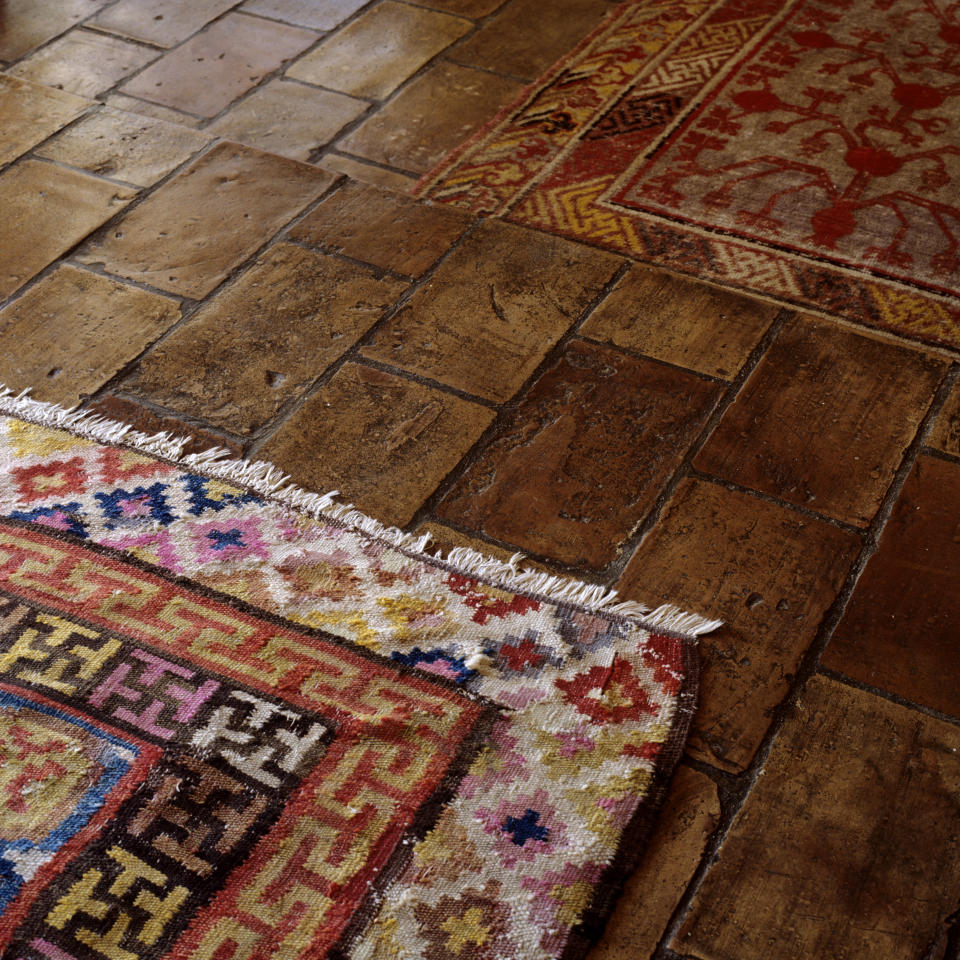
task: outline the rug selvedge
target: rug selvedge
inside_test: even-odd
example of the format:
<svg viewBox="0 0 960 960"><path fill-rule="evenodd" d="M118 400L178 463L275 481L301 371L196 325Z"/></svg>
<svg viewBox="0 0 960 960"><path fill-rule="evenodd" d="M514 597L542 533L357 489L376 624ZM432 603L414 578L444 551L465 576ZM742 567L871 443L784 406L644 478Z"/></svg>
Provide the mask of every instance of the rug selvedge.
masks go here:
<svg viewBox="0 0 960 960"><path fill-rule="evenodd" d="M624 616L504 589L321 517L313 517L182 465L8 416L0 419L0 515L9 519L0 526L0 689L39 710L66 711L155 759L109 825L88 827L85 850L29 888L30 905L14 897L4 934L24 960L326 956L366 958L547 958L583 955L641 847L651 812L677 757L692 713L696 670L692 640ZM692 634L713 625L692 619Z"/></svg>

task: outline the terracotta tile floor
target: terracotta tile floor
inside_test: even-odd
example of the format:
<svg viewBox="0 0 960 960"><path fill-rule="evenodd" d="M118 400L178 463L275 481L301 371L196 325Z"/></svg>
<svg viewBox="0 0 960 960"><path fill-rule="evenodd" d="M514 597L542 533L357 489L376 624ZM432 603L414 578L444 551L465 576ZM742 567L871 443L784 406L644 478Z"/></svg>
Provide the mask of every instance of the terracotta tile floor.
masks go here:
<svg viewBox="0 0 960 960"><path fill-rule="evenodd" d="M470 544L499 555L524 550L536 565L612 586L645 602L674 601L727 622L702 642L702 698L692 737L652 846L593 960L821 960L956 960L960 953L960 646L952 619L960 613L960 402L957 358L690 282L587 247L403 196L427 168L489 119L529 81L582 38L609 7L604 0L554 0L548 17L540 0L0 0L0 379L45 398L195 437L195 450L218 443L239 455L270 457L311 488L337 488L372 514L412 529L429 529L443 545Z"/></svg>

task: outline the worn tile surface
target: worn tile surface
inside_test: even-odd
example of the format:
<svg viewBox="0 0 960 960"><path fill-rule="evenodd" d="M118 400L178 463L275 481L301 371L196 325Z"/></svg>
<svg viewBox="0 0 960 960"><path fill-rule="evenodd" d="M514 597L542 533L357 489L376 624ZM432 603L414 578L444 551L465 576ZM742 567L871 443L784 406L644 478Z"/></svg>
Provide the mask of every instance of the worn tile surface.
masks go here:
<svg viewBox="0 0 960 960"><path fill-rule="evenodd" d="M370 0L248 0L239 8L243 11L319 31L330 31L366 4Z"/></svg>
<svg viewBox="0 0 960 960"><path fill-rule="evenodd" d="M0 165L10 162L30 149L82 114L92 104L89 100L64 92L28 82L11 76L0 75Z"/></svg>
<svg viewBox="0 0 960 960"><path fill-rule="evenodd" d="M768 728L772 711L784 698L801 658L814 640L823 617L835 599L860 548L858 536L822 521L809 519L785 508L713 483L690 479L681 483L657 524L642 542L617 585L623 596L655 606L664 602L679 602L708 616L724 619L724 627L700 639L701 667L700 702L688 748L697 758L735 771L748 765Z"/></svg>
<svg viewBox="0 0 960 960"><path fill-rule="evenodd" d="M180 318L178 302L66 265L43 279L0 312L0 381L15 389L33 388L33 397L73 406L83 397L93 392Z"/></svg>
<svg viewBox="0 0 960 960"><path fill-rule="evenodd" d="M735 377L779 311L779 306L708 286L639 265L632 268L598 307L580 330L583 336L606 342L705 374L726 379Z"/></svg>
<svg viewBox="0 0 960 960"><path fill-rule="evenodd" d="M933 448L956 457L960 457L960 386L954 386L937 418L927 439L927 445Z"/></svg>
<svg viewBox="0 0 960 960"><path fill-rule="evenodd" d="M449 394L376 369L351 363L344 366L335 377L293 414L258 454L288 471L295 481L313 490L339 489L345 498L389 524L404 525L482 433L493 417L493 411ZM388 486L381 481L387 473L392 479Z"/></svg>
<svg viewBox="0 0 960 960"><path fill-rule="evenodd" d="M341 129L364 113L368 106L365 102L341 94L274 79L234 106L205 129L212 134L302 161L308 160L313 152L335 138Z"/></svg>
<svg viewBox="0 0 960 960"><path fill-rule="evenodd" d="M191 298L201 298L214 289L233 268L250 256L333 181L331 175L310 166L231 143L220 143L151 195L105 237L86 246L78 255L83 263L103 263L108 272ZM270 191L263 190L264 183L270 183Z"/></svg>
<svg viewBox="0 0 960 960"><path fill-rule="evenodd" d="M317 39L317 35L303 29L248 16L231 13L167 54L121 88L120 92L204 117L214 116L257 84L267 74L277 69L287 60L302 52Z"/></svg>
<svg viewBox="0 0 960 960"><path fill-rule="evenodd" d="M472 25L464 19L388 0L371 8L347 26L333 35L287 70L287 75L306 82L331 88L360 98L383 99L430 59L468 31Z"/></svg>
<svg viewBox="0 0 960 960"><path fill-rule="evenodd" d="M350 182L325 199L290 232L293 238L323 247L401 274L418 277L439 258L464 231L472 220L470 215L454 207L425 205L405 196L369 185Z"/></svg>
<svg viewBox="0 0 960 960"><path fill-rule="evenodd" d="M146 4L139 0L121 0L100 13L93 22L98 28L162 47L173 47L190 37L209 22L236 5L237 0L155 0Z"/></svg>
<svg viewBox="0 0 960 960"><path fill-rule="evenodd" d="M955 866L960 852L960 815L956 802L960 773L960 731L957 727L824 678L814 678L804 690L794 716L787 725L694 902L689 918L672 947L684 956L716 960L808 960L815 958L911 960L922 957L960 901L960 882Z"/></svg>
<svg viewBox="0 0 960 960"><path fill-rule="evenodd" d="M139 373L127 388L167 408L195 415L210 423L241 434L247 434L274 416L285 402L300 395L323 371L355 342L404 291L405 283L390 278L376 279L368 269L286 243L275 246L245 273L211 300L140 363Z"/></svg>
<svg viewBox="0 0 960 960"><path fill-rule="evenodd" d="M209 135L173 124L109 108L105 108L72 126L37 150L38 155L100 175L142 186L151 186L203 148L211 140Z"/></svg>
<svg viewBox="0 0 960 960"><path fill-rule="evenodd" d="M117 93L113 93L102 99L105 104L115 109L193 128L199 127L203 121L198 117L154 103Z"/></svg>
<svg viewBox="0 0 960 960"><path fill-rule="evenodd" d="M0 298L8 296L90 233L120 211L135 196L136 191L118 186L82 173L35 160L25 160L0 175L0 208L3 212L3 229L0 233Z"/></svg>
<svg viewBox="0 0 960 960"><path fill-rule="evenodd" d="M487 16L502 6L505 0L430 0L433 8L468 18L479 19Z"/></svg>
<svg viewBox="0 0 960 960"><path fill-rule="evenodd" d="M319 166L338 174L344 174L356 181L383 187L394 192L409 193L415 187L418 178L369 163L333 153L326 153L318 162Z"/></svg>
<svg viewBox="0 0 960 960"><path fill-rule="evenodd" d="M619 267L621 261L610 255L544 235L535 235L501 223L484 221L441 265L422 289L383 327L363 350L365 355L438 380L482 398L501 401L510 398L534 370L547 351L577 319Z"/></svg>
<svg viewBox="0 0 960 960"><path fill-rule="evenodd" d="M799 318L785 328L757 368L695 462L696 468L852 524L866 526L876 513L908 446L912 441L948 364L943 360L859 334L826 321Z"/></svg>
<svg viewBox="0 0 960 960"><path fill-rule="evenodd" d="M649 360L636 359L597 345L574 340L525 395L518 408L499 423L495 434L436 510L440 517L531 552L579 567L601 569L617 558L619 547L653 504L661 486L694 440L720 393L718 385Z"/></svg>
<svg viewBox="0 0 960 960"><path fill-rule="evenodd" d="M441 61L413 81L363 124L339 143L340 148L347 152L407 171L423 174L493 117L501 107L516 99L523 87L521 82Z"/></svg>
<svg viewBox="0 0 960 960"><path fill-rule="evenodd" d="M96 12L110 0L3 0L1 12L3 18L0 33L0 60L12 61L20 58Z"/></svg>

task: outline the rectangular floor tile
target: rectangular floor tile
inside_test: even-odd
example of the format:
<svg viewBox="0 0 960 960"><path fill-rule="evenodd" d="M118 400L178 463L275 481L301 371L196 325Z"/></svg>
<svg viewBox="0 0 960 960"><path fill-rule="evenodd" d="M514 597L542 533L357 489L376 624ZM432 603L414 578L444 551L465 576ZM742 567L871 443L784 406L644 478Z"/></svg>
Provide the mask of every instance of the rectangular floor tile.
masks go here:
<svg viewBox="0 0 960 960"><path fill-rule="evenodd" d="M804 960L839 958L851 960L912 960L924 957L960 901L960 816L956 799L960 775L960 729L828 679L815 678L807 685L796 708L697 895L685 925L671 947L685 957L714 960Z"/></svg>
<svg viewBox="0 0 960 960"><path fill-rule="evenodd" d="M75 24L89 17L110 0L5 0L2 4L3 28L0 32L0 60L7 61L17 60L60 34Z"/></svg>
<svg viewBox="0 0 960 960"><path fill-rule="evenodd" d="M173 410L178 410L239 434L249 433L274 416L285 402L301 394L326 368L355 342L404 291L406 284L389 278L377 280L371 270L289 244L276 244L237 280L212 299L143 360L136 376L125 389Z"/></svg>
<svg viewBox="0 0 960 960"><path fill-rule="evenodd" d="M86 174L34 160L25 160L7 170L0 178L0 209L4 212L0 227L0 300L22 286L44 268L120 211L136 194L135 190L123 188Z"/></svg>
<svg viewBox="0 0 960 960"><path fill-rule="evenodd" d="M333 35L287 70L287 76L367 99L383 99L434 56L471 29L472 24L467 20L389 0L384 0Z"/></svg>
<svg viewBox="0 0 960 960"><path fill-rule="evenodd" d="M95 98L157 57L157 52L130 42L89 30L75 29L9 69L11 74L31 81L86 97Z"/></svg>
<svg viewBox="0 0 960 960"><path fill-rule="evenodd" d="M312 490L340 489L344 497L385 522L405 526L420 506L478 438L493 417L493 411L441 391L363 365L347 364L285 423L257 455L279 465L299 483Z"/></svg>
<svg viewBox="0 0 960 960"><path fill-rule="evenodd" d="M867 526L875 514L945 372L946 360L853 332L828 321L798 318L782 331L694 462L696 468L851 524Z"/></svg>
<svg viewBox="0 0 960 960"><path fill-rule="evenodd" d="M418 178L387 169L376 165L333 153L326 153L318 162L319 166L338 174L344 174L354 180L382 187L400 193L409 194L417 184Z"/></svg>
<svg viewBox="0 0 960 960"><path fill-rule="evenodd" d="M115 109L163 121L193 128L199 127L203 121L199 118L186 113L143 100L122 94L113 93L102 99L105 104Z"/></svg>
<svg viewBox="0 0 960 960"><path fill-rule="evenodd" d="M858 536L822 521L810 520L790 510L713 483L687 480L681 483L657 524L642 542L617 586L623 597L654 605L669 602L725 621L725 627L701 638L701 695L688 749L696 756L733 771L747 767L768 728L772 711L788 693L790 681L861 548Z"/></svg>
<svg viewBox="0 0 960 960"><path fill-rule="evenodd" d="M320 31L330 31L366 4L370 0L247 0L240 9L245 12L283 21L287 23Z"/></svg>
<svg viewBox="0 0 960 960"><path fill-rule="evenodd" d="M209 22L237 4L238 0L151 0L150 4L139 0L120 0L98 15L93 22L99 28L144 42L167 48L175 46L194 34Z"/></svg>
<svg viewBox="0 0 960 960"><path fill-rule="evenodd" d="M222 138L234 140L291 158L306 161L318 149L334 139L345 126L360 116L368 107L367 103L341 94L280 80L272 80L238 103L206 128L211 133Z"/></svg>
<svg viewBox="0 0 960 960"><path fill-rule="evenodd" d="M872 557L859 580L843 618L823 656L823 664L856 679L952 715L960 716L960 646L957 642L960 601L960 464L923 456L918 459L884 529L877 553Z"/></svg>
<svg viewBox="0 0 960 960"><path fill-rule="evenodd" d="M473 219L469 214L452 206L426 204L396 193L365 184L349 182L322 202L292 229L290 236L408 276L419 276L440 257L463 232Z"/></svg>
<svg viewBox="0 0 960 960"><path fill-rule="evenodd" d="M50 136L79 116L92 105L91 101L62 91L35 84L7 75L0 75L0 165L10 162Z"/></svg>
<svg viewBox="0 0 960 960"><path fill-rule="evenodd" d="M55 137L36 151L38 155L101 175L141 186L151 186L205 146L211 138L208 134L150 118L105 107Z"/></svg>
<svg viewBox="0 0 960 960"><path fill-rule="evenodd" d="M101 386L180 318L178 302L69 266L61 266L0 312L0 380L15 389L32 388L32 397L72 406Z"/></svg>
<svg viewBox="0 0 960 960"><path fill-rule="evenodd" d="M616 257L573 243L498 222L485 221L444 261L431 278L363 349L365 355L444 382L479 397L497 401L509 400L541 360L621 265Z"/></svg>
<svg viewBox="0 0 960 960"><path fill-rule="evenodd" d="M581 329L582 336L610 343L705 374L726 379L734 378L780 310L779 306L639 265L631 269L597 308Z"/></svg>
<svg viewBox="0 0 960 960"><path fill-rule="evenodd" d="M579 567L603 569L618 556L618 548L652 506L663 483L688 450L722 391L716 384L649 360L636 359L597 345L576 340L527 392L518 408L499 424L495 434L436 510L439 517L530 552Z"/></svg>
<svg viewBox="0 0 960 960"><path fill-rule="evenodd" d="M107 236L85 247L77 256L84 263L103 263L109 273L146 283L160 289L199 300L214 289L234 267L244 261L332 182L331 175L311 166L231 143L218 144L146 199Z"/></svg>
<svg viewBox="0 0 960 960"><path fill-rule="evenodd" d="M426 173L448 153L494 117L500 108L511 102L519 95L523 86L519 81L441 61L412 82L354 131L338 143L343 151L400 169L421 174Z"/></svg>
<svg viewBox="0 0 960 960"><path fill-rule="evenodd" d="M120 92L204 117L212 117L260 82L263 77L303 51L317 40L317 35L303 29L239 14L229 14L170 52L122 87Z"/></svg>
<svg viewBox="0 0 960 960"><path fill-rule="evenodd" d="M927 446L960 458L960 386L955 386L951 392L943 408L940 412L927 440Z"/></svg>

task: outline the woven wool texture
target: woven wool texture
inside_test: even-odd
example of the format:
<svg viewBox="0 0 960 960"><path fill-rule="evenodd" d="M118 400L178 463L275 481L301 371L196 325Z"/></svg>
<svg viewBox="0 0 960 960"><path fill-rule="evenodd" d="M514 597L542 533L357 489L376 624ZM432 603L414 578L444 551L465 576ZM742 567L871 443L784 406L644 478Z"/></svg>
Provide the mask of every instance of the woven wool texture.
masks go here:
<svg viewBox="0 0 960 960"><path fill-rule="evenodd" d="M816 311L952 347L960 346L960 65L960 11L956 4L917 0L643 0L624 4L586 41L538 82L474 141L457 151L418 186L421 195L610 248L703 279L766 295Z"/></svg>
<svg viewBox="0 0 960 960"><path fill-rule="evenodd" d="M207 471L10 416L0 420L0 937L5 956L31 960L348 957L369 960L577 957L595 940L618 887L642 851L651 816L681 748L693 707L696 657L692 639L635 618L508 590L327 517L294 509L280 497L223 482ZM691 616L685 621L694 633L712 625Z"/></svg>

